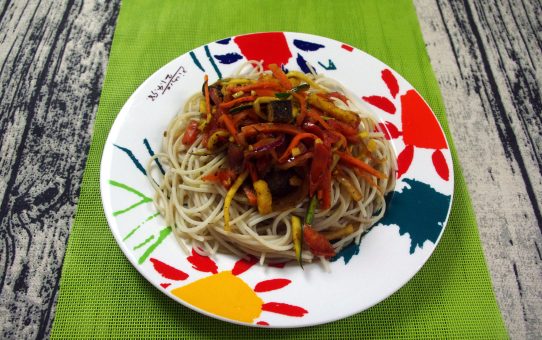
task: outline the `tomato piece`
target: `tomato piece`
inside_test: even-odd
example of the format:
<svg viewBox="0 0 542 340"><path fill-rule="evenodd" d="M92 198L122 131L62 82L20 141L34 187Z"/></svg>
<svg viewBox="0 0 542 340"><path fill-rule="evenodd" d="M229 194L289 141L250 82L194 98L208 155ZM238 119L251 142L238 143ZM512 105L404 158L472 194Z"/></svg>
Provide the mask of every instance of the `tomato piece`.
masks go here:
<svg viewBox="0 0 542 340"><path fill-rule="evenodd" d="M308 245L310 252L316 256L324 256L327 258L332 257L336 255L335 251L332 246L328 239L322 234L315 230L311 227L309 225L305 224L303 228L303 238L304 242Z"/></svg>
<svg viewBox="0 0 542 340"><path fill-rule="evenodd" d="M243 189L251 206L257 206L257 198L256 193L252 189L247 186L246 185Z"/></svg>
<svg viewBox="0 0 542 340"><path fill-rule="evenodd" d="M223 185L226 189L229 189L237 177L236 172L230 169L223 169L218 171L214 174L211 174L203 176L202 179L209 182L219 183Z"/></svg>
<svg viewBox="0 0 542 340"><path fill-rule="evenodd" d="M199 133L198 126L198 122L195 120L191 120L188 125L183 136L182 141L183 144L188 146L193 144L197 138Z"/></svg>

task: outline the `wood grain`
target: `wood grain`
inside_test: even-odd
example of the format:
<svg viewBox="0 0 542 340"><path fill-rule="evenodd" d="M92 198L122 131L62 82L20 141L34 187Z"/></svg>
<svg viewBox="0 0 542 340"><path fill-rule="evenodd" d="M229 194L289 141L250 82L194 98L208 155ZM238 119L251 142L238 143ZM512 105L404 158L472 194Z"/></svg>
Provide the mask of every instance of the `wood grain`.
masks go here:
<svg viewBox="0 0 542 340"><path fill-rule="evenodd" d="M542 107L541 96L542 74L542 7L540 2L524 0L478 1L431 1L415 0L417 11L429 54L442 91L452 133L476 213L485 256L490 270L495 293L510 335L514 338L542 339L542 256L542 216Z"/></svg>
<svg viewBox="0 0 542 340"><path fill-rule="evenodd" d="M54 310L61 267L70 228L73 220L96 110L119 6L119 2L43 1L2 1L0 7L0 201L1 230L0 234L0 338L41 338L49 333Z"/></svg>
<svg viewBox="0 0 542 340"><path fill-rule="evenodd" d="M48 336L54 315L59 278L67 240L75 212L81 180L120 1L61 1L55 2L32 0L12 1L0 0L0 332L0 338L40 338ZM414 0L430 58L442 90L452 132L477 216L480 234L498 301L511 338L542 338L542 217L542 114L541 105L542 65L542 4L539 0L461 1Z"/></svg>

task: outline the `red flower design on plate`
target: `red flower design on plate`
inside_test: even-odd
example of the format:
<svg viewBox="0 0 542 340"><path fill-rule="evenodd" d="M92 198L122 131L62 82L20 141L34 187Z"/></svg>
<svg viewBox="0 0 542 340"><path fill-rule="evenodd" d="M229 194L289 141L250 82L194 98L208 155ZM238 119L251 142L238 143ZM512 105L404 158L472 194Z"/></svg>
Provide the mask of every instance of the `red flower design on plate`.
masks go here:
<svg viewBox="0 0 542 340"><path fill-rule="evenodd" d="M416 90L412 89L402 94L400 98L402 113L401 117L402 127L402 132L393 124L387 121L379 124L380 129L383 131L387 139L394 139L402 136L406 147L398 154L398 168L397 177L400 178L410 168L416 148L433 149L432 162L437 174L445 181L449 181L449 168L445 158L441 150L447 148L445 137L435 116L430 108ZM380 96L366 96L362 98L368 103L390 114L394 114L397 110L396 106L388 97ZM388 89L393 100L400 91L398 82L392 71L385 69L381 73L381 77Z"/></svg>

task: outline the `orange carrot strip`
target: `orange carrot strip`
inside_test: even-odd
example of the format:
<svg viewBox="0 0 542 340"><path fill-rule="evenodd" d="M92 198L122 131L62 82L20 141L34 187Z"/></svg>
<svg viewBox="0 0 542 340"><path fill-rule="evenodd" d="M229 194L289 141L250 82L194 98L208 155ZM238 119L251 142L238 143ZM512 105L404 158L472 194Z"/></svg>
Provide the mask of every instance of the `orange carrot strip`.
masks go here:
<svg viewBox="0 0 542 340"><path fill-rule="evenodd" d="M229 89L230 93L236 93L241 91L246 92L253 90L260 89L272 89L279 90L280 88L279 84L277 82L271 81L262 81L257 83L249 84L247 85L234 87Z"/></svg>
<svg viewBox="0 0 542 340"><path fill-rule="evenodd" d="M343 162L347 164L355 167L370 174L382 179L386 179L386 175L375 169L359 159L345 153L344 152L336 151L336 154L340 157Z"/></svg>
<svg viewBox="0 0 542 340"><path fill-rule="evenodd" d="M236 126L244 119L249 115L247 112L241 112L239 113L234 115L232 118L234 125Z"/></svg>
<svg viewBox="0 0 542 340"><path fill-rule="evenodd" d="M204 79L204 85L205 83L204 90L206 106L206 111L207 115L206 120L208 122L210 122L211 118L211 112L210 99L208 81L208 76L209 75L205 74Z"/></svg>
<svg viewBox="0 0 542 340"><path fill-rule="evenodd" d="M302 134L297 134L292 140L286 150L279 159L279 163L286 161L291 154L292 149L297 146L302 139L307 138L311 138L315 139L319 138L315 135L311 133L300 133Z"/></svg>
<svg viewBox="0 0 542 340"><path fill-rule="evenodd" d="M230 115L228 114L224 114L220 117L222 118L227 129L234 138L238 144L241 144L241 142L239 138L237 130Z"/></svg>
<svg viewBox="0 0 542 340"><path fill-rule="evenodd" d="M332 129L318 113L313 109L312 109L307 112L307 115L311 118L315 120L319 123L327 130L332 130Z"/></svg>
<svg viewBox="0 0 542 340"><path fill-rule="evenodd" d="M322 125L322 126L332 134L336 136L340 139L340 145L346 146L347 144L347 140L345 136L341 133L337 131L327 123L315 109L312 109L307 113L310 118L312 118Z"/></svg>
<svg viewBox="0 0 542 340"><path fill-rule="evenodd" d="M383 192L373 180L371 176L364 172L359 170L358 168L354 168L354 171L356 175L363 178L370 186L374 188L381 193Z"/></svg>
<svg viewBox="0 0 542 340"><path fill-rule="evenodd" d="M220 108L225 109L229 109L234 106L240 103L251 101L254 101L256 98L253 96L249 96L245 97L241 97L227 102L221 103L219 105Z"/></svg>
<svg viewBox="0 0 542 340"><path fill-rule="evenodd" d="M272 72L275 77L285 89L289 90L293 87L292 86L290 81L280 67L275 64L269 64L268 67Z"/></svg>
<svg viewBox="0 0 542 340"><path fill-rule="evenodd" d="M276 90L262 89L255 89L254 92L255 92L257 97L274 97L277 92Z"/></svg>

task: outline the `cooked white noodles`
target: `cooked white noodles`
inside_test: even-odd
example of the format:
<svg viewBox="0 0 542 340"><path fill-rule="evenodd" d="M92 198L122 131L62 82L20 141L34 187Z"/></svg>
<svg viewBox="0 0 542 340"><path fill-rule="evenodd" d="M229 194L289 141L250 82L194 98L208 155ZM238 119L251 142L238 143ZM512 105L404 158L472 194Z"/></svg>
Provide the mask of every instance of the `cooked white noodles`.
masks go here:
<svg viewBox="0 0 542 340"><path fill-rule="evenodd" d="M285 211L278 211L262 216L255 207L249 205L245 195L240 191L236 194L230 208L232 231L224 230L224 203L227 190L220 185L204 181L202 176L214 173L227 162L226 152L216 152L212 154L203 146L201 133L191 146L185 146L181 141L189 120L201 118L200 101L205 100L201 93L197 93L186 102L183 110L172 119L164 134L162 149L147 163L147 172L150 182L156 190L155 205L171 227L186 253L192 248L203 254L211 255L217 252L225 252L243 256L250 254L259 258L261 262L275 262L288 259L295 259L291 230L291 215L304 216L308 203L308 198L296 207ZM356 112L361 118L360 131L366 131L365 138L372 141L372 156L381 161L371 164L375 169L386 175L386 180L371 176L378 189L368 184L366 180L360 178L348 167L338 164L364 198L355 202L336 180L332 180L331 205L329 209L317 212L312 226L317 232L352 225L358 230L332 244L337 252L351 242L359 243L363 233L382 217L386 209L384 195L395 187L395 158L389 142L384 137L383 133L376 131L377 121L368 113L360 108L353 96L336 81L321 75L309 75L311 83L311 92L315 86L330 92L339 90L350 98L348 107L340 100L334 101L337 106ZM261 62L251 61L240 68L232 77L256 79L264 72ZM309 250L303 250L302 261L310 262L315 258ZM157 170L154 159L158 159L167 171L163 177ZM352 154L360 153L359 146L354 146Z"/></svg>

